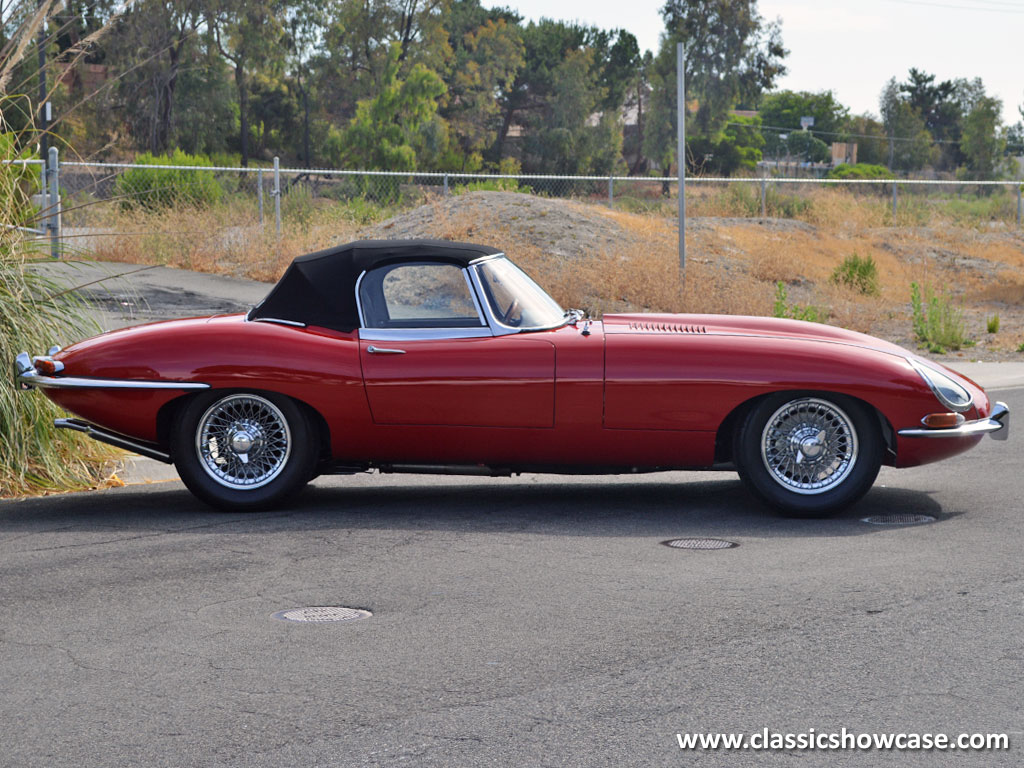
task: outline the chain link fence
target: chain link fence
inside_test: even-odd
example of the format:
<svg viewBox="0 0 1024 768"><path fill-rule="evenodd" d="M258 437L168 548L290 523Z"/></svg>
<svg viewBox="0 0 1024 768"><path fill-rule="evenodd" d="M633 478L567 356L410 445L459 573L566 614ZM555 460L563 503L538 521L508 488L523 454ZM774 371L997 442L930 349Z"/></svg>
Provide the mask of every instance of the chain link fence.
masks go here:
<svg viewBox="0 0 1024 768"><path fill-rule="evenodd" d="M373 172L281 167L276 159L271 167L172 166L56 161L55 151L45 174L51 188L60 190L60 215L45 217L40 232L56 227L62 251L125 261L138 259L203 268L196 260L224 260L229 266L270 250L290 256L358 235L361 229L409 208L474 191L504 191L583 202L629 212L675 218L679 182L673 177L575 176ZM1023 213L1020 181L973 182L909 179L816 179L766 175L752 178L687 177L685 186L687 217L804 218L824 195L831 195L832 207L841 217L845 202L871 205L887 225L926 225L937 215L955 219L960 215L985 226L1020 229ZM268 277L281 266L267 264Z"/></svg>

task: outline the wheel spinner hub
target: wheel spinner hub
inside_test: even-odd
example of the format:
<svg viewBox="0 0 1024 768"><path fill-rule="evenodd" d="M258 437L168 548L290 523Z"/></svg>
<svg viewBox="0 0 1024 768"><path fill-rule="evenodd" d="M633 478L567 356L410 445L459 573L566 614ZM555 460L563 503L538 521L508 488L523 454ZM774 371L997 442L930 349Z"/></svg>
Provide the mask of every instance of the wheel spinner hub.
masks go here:
<svg viewBox="0 0 1024 768"><path fill-rule="evenodd" d="M259 425L249 420L234 423L229 434L229 445L236 454L243 454L258 453L263 444L263 432Z"/></svg>
<svg viewBox="0 0 1024 768"><path fill-rule="evenodd" d="M804 425L794 430L790 440L790 448L797 463L819 460L824 456L828 449L826 432L811 425Z"/></svg>

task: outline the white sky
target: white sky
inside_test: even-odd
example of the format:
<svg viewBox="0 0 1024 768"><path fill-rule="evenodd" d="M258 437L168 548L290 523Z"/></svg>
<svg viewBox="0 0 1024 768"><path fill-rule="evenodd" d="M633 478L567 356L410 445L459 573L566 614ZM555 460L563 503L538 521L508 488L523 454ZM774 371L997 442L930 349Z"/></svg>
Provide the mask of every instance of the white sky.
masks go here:
<svg viewBox="0 0 1024 768"><path fill-rule="evenodd" d="M869 112L878 115L878 96L890 76L904 82L911 66L937 76L937 80L981 77L989 94L1002 98L1004 123L1012 124L1022 120L1018 109L1024 98L1024 0L811 0L758 0L759 11L767 20L781 19L783 43L790 52L786 60L789 73L777 83L783 89L814 91L829 89L855 114ZM528 20L544 17L567 20L607 28L625 28L636 36L642 50L656 51L663 24L659 11L665 0L483 0L486 7L503 6L514 8Z"/></svg>

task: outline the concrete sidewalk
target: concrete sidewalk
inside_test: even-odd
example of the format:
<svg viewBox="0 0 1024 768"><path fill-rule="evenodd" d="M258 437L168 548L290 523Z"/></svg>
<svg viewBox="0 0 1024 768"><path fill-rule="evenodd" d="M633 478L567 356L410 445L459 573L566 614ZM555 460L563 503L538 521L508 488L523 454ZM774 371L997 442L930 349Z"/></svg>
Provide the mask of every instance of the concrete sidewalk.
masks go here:
<svg viewBox="0 0 1024 768"><path fill-rule="evenodd" d="M158 266L149 266L109 262L55 261L34 264L32 268L71 288L81 287L81 292L97 309L96 317L104 331L154 321L217 314L244 312L263 299L273 285L266 283Z"/></svg>

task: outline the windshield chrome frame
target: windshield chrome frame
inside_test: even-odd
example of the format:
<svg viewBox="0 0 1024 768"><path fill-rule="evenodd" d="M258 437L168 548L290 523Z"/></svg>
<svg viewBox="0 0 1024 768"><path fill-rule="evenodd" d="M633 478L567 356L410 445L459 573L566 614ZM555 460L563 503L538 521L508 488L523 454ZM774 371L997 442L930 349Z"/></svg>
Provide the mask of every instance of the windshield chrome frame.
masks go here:
<svg viewBox="0 0 1024 768"><path fill-rule="evenodd" d="M496 316L490 302L486 300L486 294L481 277L478 270L479 266L487 262L502 259L509 261L516 268L522 270L503 253L499 253L478 258L472 261L467 268L471 274L476 293L480 296L480 302L492 331L495 336L509 335L519 333L551 330L569 325L573 318L571 312L565 311L561 321L550 325L515 327L501 323ZM530 280L538 289L550 298L546 291L527 275Z"/></svg>

